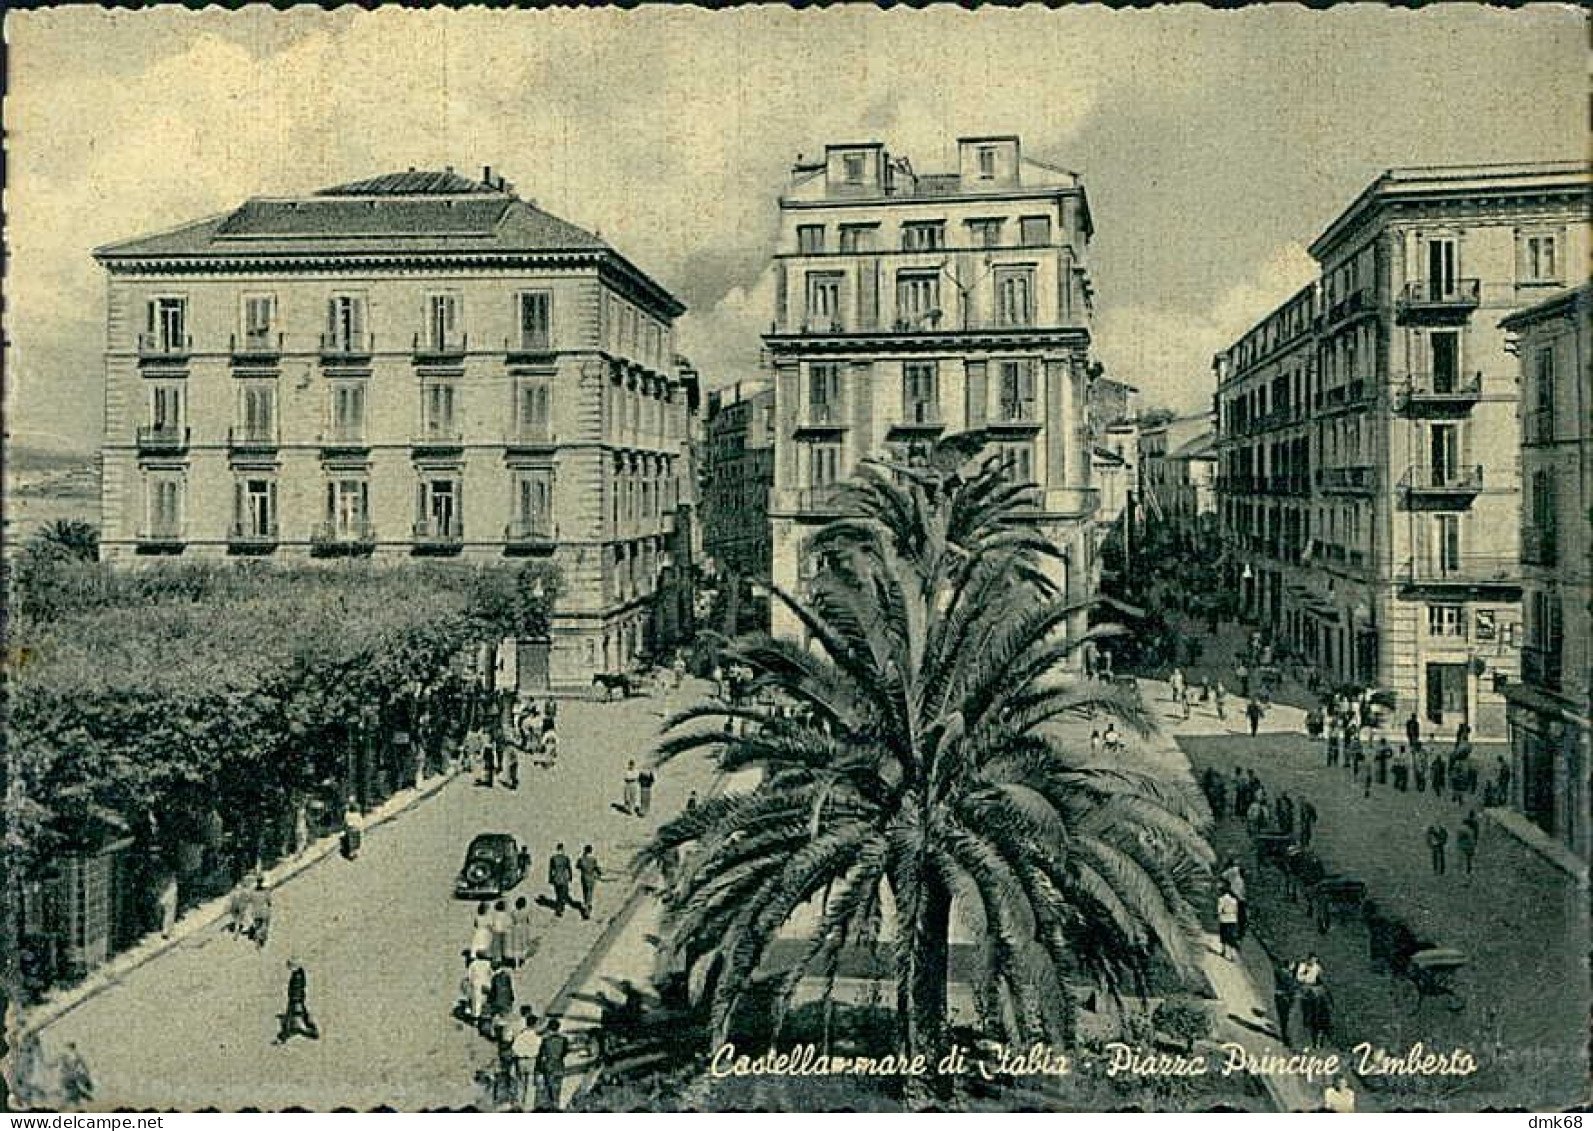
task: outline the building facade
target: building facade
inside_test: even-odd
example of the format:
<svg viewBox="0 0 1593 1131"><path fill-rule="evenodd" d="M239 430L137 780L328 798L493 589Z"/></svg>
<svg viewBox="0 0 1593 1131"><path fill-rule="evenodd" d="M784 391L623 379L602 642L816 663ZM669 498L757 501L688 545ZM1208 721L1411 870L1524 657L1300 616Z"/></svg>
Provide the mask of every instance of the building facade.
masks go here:
<svg viewBox="0 0 1593 1131"><path fill-rule="evenodd" d="M1593 311L1593 288L1585 284L1504 319L1503 328L1512 335L1519 365L1522 503L1521 546L1524 624L1520 680L1506 685L1513 761L1511 804L1586 864L1593 855L1590 809L1593 804L1593 742L1589 742L1593 715L1593 474L1593 363L1589 324Z"/></svg>
<svg viewBox="0 0 1593 1131"><path fill-rule="evenodd" d="M772 580L771 533L767 500L774 483L774 438L775 392L768 382L750 382L711 392L708 397L706 467L703 501L704 551L719 572L767 584Z"/></svg>
<svg viewBox="0 0 1593 1131"><path fill-rule="evenodd" d="M1213 464L1211 454L1212 414L1198 413L1178 416L1157 416L1139 422L1137 463L1139 501L1138 516L1144 527L1161 526L1189 545L1201 530L1201 515L1214 512Z"/></svg>
<svg viewBox="0 0 1593 1131"><path fill-rule="evenodd" d="M686 462L690 407L677 373L673 324L683 305L601 239L518 198L503 179L410 170L288 199L253 198L229 213L95 251L109 275L101 548L116 562L158 556L305 559L365 557L388 563L427 555L482 560L531 556L552 559L564 576L548 661L551 682L579 681L596 669L622 668L646 648L653 601L679 507L693 501Z"/></svg>
<svg viewBox="0 0 1593 1131"><path fill-rule="evenodd" d="M1368 187L1310 246L1321 272L1312 292L1296 295L1217 359L1224 526L1254 583L1244 594L1249 613L1313 662L1329 681L1379 686L1397 694L1400 711L1416 711L1430 734L1468 724L1477 738L1502 739L1506 733L1503 687L1519 674L1521 640L1515 367L1498 320L1565 285L1570 264L1586 263L1590 168L1580 162L1390 170Z"/></svg>
<svg viewBox="0 0 1593 1131"><path fill-rule="evenodd" d="M1092 226L1084 185L1077 175L1024 157L1017 137L960 138L955 171L921 175L877 142L827 146L822 161L798 162L781 204L775 315L765 342L776 382L775 476L770 505L774 583L799 592L815 566L804 551L813 530L837 514L839 486L869 457L906 458L944 434L986 429L1016 478L1039 485L1042 501L1033 519L1064 552L1053 579L1074 599L1094 590L1093 513L1087 403L1093 298L1087 255ZM799 633L794 619L777 607L774 630L789 637Z"/></svg>

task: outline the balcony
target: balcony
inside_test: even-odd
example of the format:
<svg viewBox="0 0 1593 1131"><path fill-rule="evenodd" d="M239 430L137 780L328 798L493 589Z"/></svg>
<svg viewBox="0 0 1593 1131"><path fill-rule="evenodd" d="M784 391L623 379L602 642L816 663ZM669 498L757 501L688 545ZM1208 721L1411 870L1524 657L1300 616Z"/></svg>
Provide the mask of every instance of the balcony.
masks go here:
<svg viewBox="0 0 1593 1131"><path fill-rule="evenodd" d="M1398 572L1398 579L1406 591L1449 592L1460 590L1512 590L1520 592L1520 566L1514 557L1495 554L1463 554L1454 558L1436 557L1408 559Z"/></svg>
<svg viewBox="0 0 1593 1131"><path fill-rule="evenodd" d="M458 455L463 451L462 432L457 428L438 425L425 428L417 435L413 437L411 443L412 453L417 456L435 456Z"/></svg>
<svg viewBox="0 0 1593 1131"><path fill-rule="evenodd" d="M1471 374L1413 374L1397 391L1395 401L1396 411L1417 416L1438 416L1463 414L1480 400L1482 392L1482 373L1475 372Z"/></svg>
<svg viewBox="0 0 1593 1131"><path fill-rule="evenodd" d="M186 539L181 529L175 526L158 526L139 532L136 539L136 553L143 555L179 554L183 551Z"/></svg>
<svg viewBox="0 0 1593 1131"><path fill-rule="evenodd" d="M278 525L275 521L263 524L232 524L229 529L228 538L228 547L229 553L240 555L249 554L267 554L276 550L279 540Z"/></svg>
<svg viewBox="0 0 1593 1131"><path fill-rule="evenodd" d="M320 522L312 528L310 539L312 555L320 557L353 556L370 554L374 549L376 541L376 533L373 525L366 521Z"/></svg>
<svg viewBox="0 0 1593 1131"><path fill-rule="evenodd" d="M320 337L319 352L324 364L354 364L368 362L374 353L374 334L323 333Z"/></svg>
<svg viewBox="0 0 1593 1131"><path fill-rule="evenodd" d="M1562 648L1558 645L1547 646L1528 643L1523 645L1521 651L1521 678L1523 683L1545 690L1556 692L1562 690Z"/></svg>
<svg viewBox="0 0 1593 1131"><path fill-rule="evenodd" d="M945 426L937 403L922 401L905 403L900 417L888 425L887 441L906 440L922 437L933 437L939 435Z"/></svg>
<svg viewBox="0 0 1593 1131"><path fill-rule="evenodd" d="M1521 538L1521 561L1525 564L1540 566L1554 566L1558 564L1558 526L1544 526L1529 524L1522 527Z"/></svg>
<svg viewBox="0 0 1593 1131"><path fill-rule="evenodd" d="M362 428L342 428L332 430L324 435L321 440L322 455L327 456L348 455L362 455L368 453L371 443Z"/></svg>
<svg viewBox="0 0 1593 1131"><path fill-rule="evenodd" d="M1462 278L1452 280L1420 280L1408 283L1395 302L1396 320L1402 322L1427 321L1461 321L1480 305L1480 280L1476 278Z"/></svg>
<svg viewBox="0 0 1593 1131"><path fill-rule="evenodd" d="M513 519L505 528L505 552L509 554L546 554L554 552L557 545L557 527L545 517Z"/></svg>
<svg viewBox="0 0 1593 1131"><path fill-rule="evenodd" d="M137 338L137 352L141 364L182 364L187 362L192 352L192 336L180 333L140 333Z"/></svg>
<svg viewBox="0 0 1593 1131"><path fill-rule="evenodd" d="M1041 427L1037 406L1034 400L1017 400L1003 399L999 404L996 416L986 423L986 429L993 432L1015 434L1031 434L1039 431Z"/></svg>
<svg viewBox="0 0 1593 1131"><path fill-rule="evenodd" d="M1372 292L1362 289L1348 294L1328 306L1321 316L1321 323L1325 331L1330 331L1340 323L1365 314L1375 313L1376 309Z"/></svg>
<svg viewBox="0 0 1593 1131"><path fill-rule="evenodd" d="M1522 423L1522 443L1526 446L1552 445L1556 439L1556 413L1551 409L1537 408L1524 413Z"/></svg>
<svg viewBox="0 0 1593 1131"><path fill-rule="evenodd" d="M229 337L229 354L234 365L273 365L279 361L284 349L284 335L280 333L272 334L268 332L248 332L241 336L234 334Z"/></svg>
<svg viewBox="0 0 1593 1131"><path fill-rule="evenodd" d="M794 431L797 437L814 436L836 433L845 430L843 406L835 402L819 402L808 405Z"/></svg>
<svg viewBox="0 0 1593 1131"><path fill-rule="evenodd" d="M527 423L511 429L505 436L504 441L508 454L547 454L557 447L558 441L547 423Z"/></svg>
<svg viewBox="0 0 1593 1131"><path fill-rule="evenodd" d="M1318 409L1323 412L1335 412L1353 408L1361 405L1370 399L1370 386L1363 378L1356 378L1341 384L1330 387L1319 393Z"/></svg>
<svg viewBox="0 0 1593 1131"><path fill-rule="evenodd" d="M414 523L412 529L413 552L417 554L438 554L457 553L462 547L463 540L462 523L455 518L446 520L424 519Z"/></svg>
<svg viewBox="0 0 1593 1131"><path fill-rule="evenodd" d="M1414 509L1445 509L1467 505L1483 490L1483 469L1481 465L1454 469L1415 467L1409 468L1399 484L1400 493L1406 505Z"/></svg>
<svg viewBox="0 0 1593 1131"><path fill-rule="evenodd" d="M1344 495L1368 495L1375 491L1377 483L1376 467L1367 465L1357 465L1317 469L1316 476L1317 487L1323 494Z"/></svg>
<svg viewBox="0 0 1593 1131"><path fill-rule="evenodd" d="M235 455L262 454L270 454L275 452L280 444L276 431L270 428L261 428L239 427L228 429L228 450Z"/></svg>
<svg viewBox="0 0 1593 1131"><path fill-rule="evenodd" d="M185 453L189 445L190 430L185 426L181 427L167 424L149 426L142 426L137 429L137 446L140 454L157 455L167 455Z"/></svg>
<svg viewBox="0 0 1593 1131"><path fill-rule="evenodd" d="M798 511L805 514L820 515L842 514L842 503L844 496L844 484L831 484L803 489L798 492Z"/></svg>
<svg viewBox="0 0 1593 1131"><path fill-rule="evenodd" d="M527 333L515 338L505 340L505 352L509 362L522 361L545 360L554 353L550 335L543 333Z"/></svg>
<svg viewBox="0 0 1593 1131"><path fill-rule="evenodd" d="M461 362L468 352L468 335L460 333L436 334L425 335L418 333L413 337L412 352L413 361L418 365L455 363Z"/></svg>

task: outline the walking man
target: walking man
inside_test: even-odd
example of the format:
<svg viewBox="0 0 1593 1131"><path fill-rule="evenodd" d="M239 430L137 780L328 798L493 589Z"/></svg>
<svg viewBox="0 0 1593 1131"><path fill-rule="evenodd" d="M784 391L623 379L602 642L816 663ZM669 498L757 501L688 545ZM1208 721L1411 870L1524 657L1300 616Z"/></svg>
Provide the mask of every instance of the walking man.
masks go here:
<svg viewBox="0 0 1593 1131"><path fill-rule="evenodd" d="M639 815L640 808L639 789L639 772L634 760L629 760L627 764L623 779L623 808L629 815Z"/></svg>
<svg viewBox="0 0 1593 1131"><path fill-rule="evenodd" d="M568 1039L560 1031L560 1020L556 1016L547 1020L547 1030L542 1038L536 1058L535 1068L539 1091L537 1110L560 1111L560 1094L569 1044Z"/></svg>
<svg viewBox="0 0 1593 1131"><path fill-rule="evenodd" d="M1309 847L1312 841L1315 825L1318 819L1318 814L1310 800L1302 798L1298 811L1299 833L1299 839L1302 847Z"/></svg>
<svg viewBox="0 0 1593 1131"><path fill-rule="evenodd" d="M571 861L565 852L564 846L560 841L548 862L548 881L554 890L554 911L561 918L565 907L575 904L570 895L570 887L573 876Z"/></svg>
<svg viewBox="0 0 1593 1131"><path fill-rule="evenodd" d="M1430 851L1432 871L1436 875L1443 875L1446 871L1446 859L1445 855L1448 833L1445 827L1435 822L1429 826L1426 832L1426 839Z"/></svg>
<svg viewBox="0 0 1593 1131"><path fill-rule="evenodd" d="M294 1036L302 1033L313 1040L318 1040L320 1035L318 1029L310 1015L307 1004L307 975L302 965L294 957L287 960L289 972L286 1008L280 1019L280 1028L274 1044L283 1044Z"/></svg>
<svg viewBox="0 0 1593 1131"><path fill-rule="evenodd" d="M639 772L637 776L639 815L646 816L649 812L655 778L652 767L644 767Z"/></svg>
<svg viewBox="0 0 1593 1131"><path fill-rule="evenodd" d="M345 813L342 840L342 855L349 861L356 859L362 845L364 821L355 799L351 796Z"/></svg>
<svg viewBox="0 0 1593 1131"><path fill-rule="evenodd" d="M593 846L589 844L584 846L582 853L575 865L579 875L582 892L581 912L583 919L590 919L596 885L602 874L602 870L593 850Z"/></svg>
<svg viewBox="0 0 1593 1131"><path fill-rule="evenodd" d="M1222 958L1237 960L1239 953L1239 903L1232 891L1225 886L1217 900L1216 909Z"/></svg>
<svg viewBox="0 0 1593 1131"><path fill-rule="evenodd" d="M157 898L161 921L161 935L163 939L169 939L175 923L179 899L178 882L175 873L167 873L162 882Z"/></svg>
<svg viewBox="0 0 1593 1131"><path fill-rule="evenodd" d="M514 1065L517 1105L522 1111L529 1110L534 1106L533 1085L542 1039L535 1027L536 1018L530 1005L522 1005L520 1011L524 1027L511 1040L510 1050Z"/></svg>
<svg viewBox="0 0 1593 1131"><path fill-rule="evenodd" d="M1421 750L1421 728L1415 712L1413 710L1405 722L1405 729L1408 744L1412 750Z"/></svg>
<svg viewBox="0 0 1593 1131"><path fill-rule="evenodd" d="M1246 712L1251 737L1257 735L1259 723L1262 717L1263 711L1260 705L1254 698L1247 703Z"/></svg>

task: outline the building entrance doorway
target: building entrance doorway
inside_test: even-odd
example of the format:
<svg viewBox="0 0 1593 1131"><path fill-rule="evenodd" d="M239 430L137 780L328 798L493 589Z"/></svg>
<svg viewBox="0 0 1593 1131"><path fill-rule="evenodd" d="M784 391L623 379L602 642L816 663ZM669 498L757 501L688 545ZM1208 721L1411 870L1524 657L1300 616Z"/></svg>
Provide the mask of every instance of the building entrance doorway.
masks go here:
<svg viewBox="0 0 1593 1131"><path fill-rule="evenodd" d="M1467 721L1467 665L1463 663L1429 663L1426 667L1426 713L1428 720L1436 724L1457 726Z"/></svg>

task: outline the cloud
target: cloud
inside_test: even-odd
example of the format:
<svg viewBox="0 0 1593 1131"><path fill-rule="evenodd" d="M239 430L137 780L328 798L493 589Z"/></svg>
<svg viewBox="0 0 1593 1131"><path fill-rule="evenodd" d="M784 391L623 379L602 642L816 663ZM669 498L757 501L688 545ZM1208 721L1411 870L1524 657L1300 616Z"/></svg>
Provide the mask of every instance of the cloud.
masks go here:
<svg viewBox="0 0 1593 1131"><path fill-rule="evenodd" d="M1237 281L1219 295L1208 309L1192 311L1137 304L1104 308L1096 322L1095 346L1110 375L1138 387L1143 406L1164 406L1186 413L1210 408L1214 388L1211 365L1214 354L1232 344L1271 311L1316 277L1316 264L1302 244L1291 242L1275 250L1254 273Z"/></svg>

